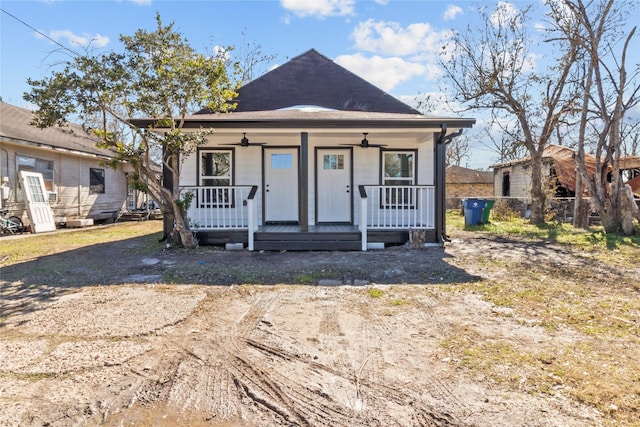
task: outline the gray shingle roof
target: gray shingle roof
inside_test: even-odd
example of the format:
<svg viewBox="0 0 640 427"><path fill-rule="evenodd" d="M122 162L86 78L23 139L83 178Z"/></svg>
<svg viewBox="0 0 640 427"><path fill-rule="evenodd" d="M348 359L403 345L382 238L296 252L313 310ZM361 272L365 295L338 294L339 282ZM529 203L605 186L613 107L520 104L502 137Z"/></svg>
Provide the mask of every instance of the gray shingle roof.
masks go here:
<svg viewBox="0 0 640 427"><path fill-rule="evenodd" d="M63 127L56 126L44 129L39 128L30 124L34 114L26 109L0 102L0 138L19 143L63 150L107 158L113 158L113 153L106 149L102 149L95 146L99 139L88 135L79 125L70 123L69 126Z"/></svg>
<svg viewBox="0 0 640 427"><path fill-rule="evenodd" d="M332 61L315 50L311 49L243 86L238 90L237 107L235 112L267 111L302 105L310 105L343 111L353 111L410 114L421 114L416 110ZM206 109L201 113L210 113Z"/></svg>

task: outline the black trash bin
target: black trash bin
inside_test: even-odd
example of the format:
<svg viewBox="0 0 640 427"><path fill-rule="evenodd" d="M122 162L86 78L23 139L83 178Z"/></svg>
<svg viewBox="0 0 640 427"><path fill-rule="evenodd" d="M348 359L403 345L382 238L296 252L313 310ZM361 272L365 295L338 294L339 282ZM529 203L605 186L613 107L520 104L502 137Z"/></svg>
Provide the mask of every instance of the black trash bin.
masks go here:
<svg viewBox="0 0 640 427"><path fill-rule="evenodd" d="M481 225L483 220L483 211L486 204L486 200L482 199L476 199L472 198L463 200L463 204L465 213L465 225Z"/></svg>

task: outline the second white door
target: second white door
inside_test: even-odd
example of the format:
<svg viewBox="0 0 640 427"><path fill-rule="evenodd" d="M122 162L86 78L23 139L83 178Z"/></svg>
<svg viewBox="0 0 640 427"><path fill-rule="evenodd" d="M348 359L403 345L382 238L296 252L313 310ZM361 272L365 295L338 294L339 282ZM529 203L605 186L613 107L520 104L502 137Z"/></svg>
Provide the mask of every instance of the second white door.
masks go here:
<svg viewBox="0 0 640 427"><path fill-rule="evenodd" d="M352 220L352 200L351 153L351 149L318 149L317 154L316 166L317 174L317 222L322 223L350 223Z"/></svg>

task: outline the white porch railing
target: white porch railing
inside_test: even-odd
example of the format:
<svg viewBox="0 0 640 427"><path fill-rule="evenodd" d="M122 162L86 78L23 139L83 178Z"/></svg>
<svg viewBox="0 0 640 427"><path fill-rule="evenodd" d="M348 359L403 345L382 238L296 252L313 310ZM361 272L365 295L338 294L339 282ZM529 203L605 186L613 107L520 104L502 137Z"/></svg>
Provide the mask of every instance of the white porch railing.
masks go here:
<svg viewBox="0 0 640 427"><path fill-rule="evenodd" d="M435 186L400 186L366 185L360 187L360 212L359 229L362 235L362 250L367 250L367 229L435 229Z"/></svg>
<svg viewBox="0 0 640 427"><path fill-rule="evenodd" d="M255 201L255 195L257 191L257 186L227 186L211 187L190 186L181 188L181 200L188 200L187 216L190 222L190 226L193 231L220 230L248 230L248 249L253 251L253 237L258 228L257 219L257 205Z"/></svg>

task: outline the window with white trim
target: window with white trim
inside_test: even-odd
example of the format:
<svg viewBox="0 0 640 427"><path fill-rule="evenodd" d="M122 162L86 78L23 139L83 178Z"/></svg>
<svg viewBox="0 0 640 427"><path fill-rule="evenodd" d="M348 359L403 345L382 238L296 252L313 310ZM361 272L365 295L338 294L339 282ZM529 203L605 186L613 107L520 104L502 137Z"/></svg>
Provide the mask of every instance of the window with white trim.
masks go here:
<svg viewBox="0 0 640 427"><path fill-rule="evenodd" d="M405 208L412 207L415 202L413 198L411 190L403 187L411 185L415 185L415 165L416 151L382 151L382 184L389 187L383 190L382 200L384 207L391 208Z"/></svg>
<svg viewBox="0 0 640 427"><path fill-rule="evenodd" d="M234 202L233 189L224 187L229 187L233 185L233 173L232 150L200 150L199 155L199 187L206 187L200 189L199 200L200 207L205 208L224 208L233 207Z"/></svg>

